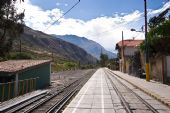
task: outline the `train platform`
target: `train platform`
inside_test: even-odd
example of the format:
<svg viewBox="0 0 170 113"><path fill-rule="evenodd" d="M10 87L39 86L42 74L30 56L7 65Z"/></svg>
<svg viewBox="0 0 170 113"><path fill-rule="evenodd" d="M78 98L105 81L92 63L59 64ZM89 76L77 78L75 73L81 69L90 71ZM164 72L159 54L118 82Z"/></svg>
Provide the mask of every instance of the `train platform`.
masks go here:
<svg viewBox="0 0 170 113"><path fill-rule="evenodd" d="M106 68L104 69L98 69L88 81L81 89L79 92L62 113L126 113L127 109L122 104L122 102L116 91L113 87L113 85L109 79L109 78L106 73L111 71L112 70L105 71L108 69ZM148 82L144 79L139 78L123 73L119 71L112 71L112 74L113 73L121 78L131 84L141 90L155 98L150 98L150 96L145 96L144 97L142 93L138 93L147 100L144 100L150 103L148 104L152 104L153 109L157 110L161 113L168 113L170 112L168 106L170 107L169 100L170 96L169 95L170 90L170 86L153 81ZM143 105L139 105L139 102L133 100L137 105L129 103L134 107L135 105L137 110L149 113L148 108L146 109L141 106ZM124 96L126 91L122 93ZM156 100L159 100L163 103L161 103ZM133 90L137 91L137 88ZM127 98L129 96L125 96L127 100ZM117 87L121 88L120 86ZM163 105L166 104L167 106ZM128 98L131 99L131 97ZM127 86L130 87L132 86Z"/></svg>
<svg viewBox="0 0 170 113"><path fill-rule="evenodd" d="M151 80L150 82L148 82L144 79L143 79L129 75L125 73L123 73L119 71L111 71L115 74L121 78L132 84L141 90L155 98L165 104L170 107L170 86Z"/></svg>
<svg viewBox="0 0 170 113"><path fill-rule="evenodd" d="M98 69L88 81L82 88L76 96L67 107L63 112L64 113L126 113L125 109L124 108L121 104L121 102L115 91L112 86L109 80L105 75L103 69Z"/></svg>

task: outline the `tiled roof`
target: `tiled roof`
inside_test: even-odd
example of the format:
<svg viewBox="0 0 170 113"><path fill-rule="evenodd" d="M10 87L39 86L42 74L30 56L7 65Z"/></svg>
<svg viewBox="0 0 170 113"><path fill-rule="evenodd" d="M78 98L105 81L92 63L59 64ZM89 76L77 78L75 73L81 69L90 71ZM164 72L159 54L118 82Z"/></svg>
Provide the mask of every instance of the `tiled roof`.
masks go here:
<svg viewBox="0 0 170 113"><path fill-rule="evenodd" d="M17 72L23 70L27 68L42 64L47 63L52 61L49 60L7 60L9 61L0 62L0 72L10 72L8 73Z"/></svg>
<svg viewBox="0 0 170 113"><path fill-rule="evenodd" d="M123 43L124 41L124 46L127 47L135 47L140 45L144 40L124 40ZM117 46L121 47L122 45L122 41L121 41L117 43Z"/></svg>

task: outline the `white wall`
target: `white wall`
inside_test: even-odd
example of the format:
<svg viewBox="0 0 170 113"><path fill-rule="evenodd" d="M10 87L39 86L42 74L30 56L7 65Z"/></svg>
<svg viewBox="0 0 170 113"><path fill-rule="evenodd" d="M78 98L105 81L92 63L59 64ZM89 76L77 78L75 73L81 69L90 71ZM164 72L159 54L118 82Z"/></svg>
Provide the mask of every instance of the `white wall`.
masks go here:
<svg viewBox="0 0 170 113"><path fill-rule="evenodd" d="M167 69L167 77L169 77L170 79L170 56L166 56L166 62L167 66L166 64L167 68L166 71Z"/></svg>
<svg viewBox="0 0 170 113"><path fill-rule="evenodd" d="M125 56L133 56L134 54L138 49L137 47L125 47L124 52Z"/></svg>

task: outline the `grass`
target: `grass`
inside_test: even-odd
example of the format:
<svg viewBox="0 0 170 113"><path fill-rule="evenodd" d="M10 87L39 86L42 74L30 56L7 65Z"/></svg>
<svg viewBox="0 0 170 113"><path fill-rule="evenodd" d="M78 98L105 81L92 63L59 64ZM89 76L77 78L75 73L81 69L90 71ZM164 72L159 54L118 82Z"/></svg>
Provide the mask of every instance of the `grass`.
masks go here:
<svg viewBox="0 0 170 113"><path fill-rule="evenodd" d="M7 60L26 59L41 60L47 60L51 59L52 61L52 72L56 72L60 71L69 70L80 69L84 69L95 68L95 65L80 65L79 62L70 60L59 56L58 57L55 53L52 57L52 54L48 53L44 53L40 51L39 52L33 51L29 49L23 49L21 53L16 51L17 50L14 50L8 54L5 58L1 58L0 56L0 61Z"/></svg>
<svg viewBox="0 0 170 113"><path fill-rule="evenodd" d="M48 59L52 60L52 72L54 72L66 70L77 69L78 67L78 63L74 61L68 60L64 58L59 57L55 55L52 58L52 55L50 54L45 53L41 54L33 52L34 51L24 50L24 52L14 52L16 51L10 52L10 54L4 58L0 58L0 61L7 60L26 59L41 60L50 60Z"/></svg>
<svg viewBox="0 0 170 113"><path fill-rule="evenodd" d="M53 63L52 66L52 70L56 72L57 71L71 70L78 69L78 67L77 63L68 61L69 62L57 63Z"/></svg>

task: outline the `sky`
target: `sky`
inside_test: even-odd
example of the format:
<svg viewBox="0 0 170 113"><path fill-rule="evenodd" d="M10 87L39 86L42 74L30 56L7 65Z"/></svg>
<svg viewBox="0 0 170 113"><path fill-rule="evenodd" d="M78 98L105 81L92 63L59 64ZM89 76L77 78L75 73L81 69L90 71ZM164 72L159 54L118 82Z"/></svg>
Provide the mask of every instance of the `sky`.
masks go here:
<svg viewBox="0 0 170 113"><path fill-rule="evenodd" d="M25 10L25 24L30 27L36 30L42 31L48 34L64 35L69 34L76 35L81 37L85 37L91 40L95 41L100 44L106 49L112 52L116 52L115 47L116 43L120 41L122 37L122 30L124 33L124 39L144 39L144 33L134 32L130 31L131 27L137 30L141 30L141 28L144 24L144 0L81 0L76 7L75 7L68 13L64 16L62 15L66 12L75 4L80 0L25 0L25 3L17 3L17 7L19 12ZM160 13L166 9L170 7L170 0L147 0L148 19ZM62 17L59 21L55 21Z"/></svg>

